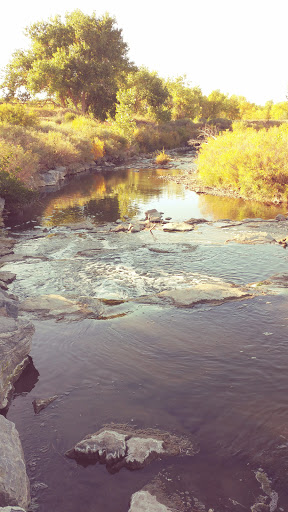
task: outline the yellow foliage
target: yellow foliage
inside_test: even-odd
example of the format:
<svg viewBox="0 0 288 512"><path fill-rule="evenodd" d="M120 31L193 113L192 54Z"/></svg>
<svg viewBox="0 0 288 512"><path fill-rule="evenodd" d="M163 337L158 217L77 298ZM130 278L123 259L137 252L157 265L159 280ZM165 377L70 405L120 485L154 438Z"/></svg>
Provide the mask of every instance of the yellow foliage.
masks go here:
<svg viewBox="0 0 288 512"><path fill-rule="evenodd" d="M98 137L94 137L94 139L92 145L92 149L93 155L95 159L96 160L103 157L105 153L104 145L105 145L104 141L100 140Z"/></svg>
<svg viewBox="0 0 288 512"><path fill-rule="evenodd" d="M157 164L164 165L171 161L172 160L170 156L166 154L164 148L163 149L160 153L159 151L155 159L155 160Z"/></svg>
<svg viewBox="0 0 288 512"><path fill-rule="evenodd" d="M205 185L234 190L244 197L275 202L288 201L288 123L266 129L255 130L251 127L245 127L239 123L233 125L233 132L224 132L215 139L209 138L207 144L203 144L199 152L198 162L199 175Z"/></svg>

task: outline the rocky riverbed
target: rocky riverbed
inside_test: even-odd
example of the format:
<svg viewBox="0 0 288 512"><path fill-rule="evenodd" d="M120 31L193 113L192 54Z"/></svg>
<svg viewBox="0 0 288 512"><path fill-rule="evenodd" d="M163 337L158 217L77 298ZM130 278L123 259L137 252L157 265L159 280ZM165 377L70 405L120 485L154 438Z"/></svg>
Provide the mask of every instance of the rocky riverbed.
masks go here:
<svg viewBox="0 0 288 512"><path fill-rule="evenodd" d="M282 313L287 301L286 244L288 221L284 214L272 219L250 218L235 221L226 219L212 221L200 215L176 217L169 209L151 208L136 216L122 216L112 221L97 222L88 217L58 225L40 222L25 230L12 229L9 238L5 232L1 239L0 306L1 396L2 476L0 480L0 510L57 510L57 500L61 510L77 511L81 505L86 510L175 512L239 510L268 511L284 510L288 500L282 469L286 462L285 398L286 322ZM17 427L23 444L31 486L32 502L29 506L30 494L22 450L13 422ZM16 470L8 471L7 460L15 462ZM95 497L95 480L99 486ZM249 436L255 444L249 447Z"/></svg>

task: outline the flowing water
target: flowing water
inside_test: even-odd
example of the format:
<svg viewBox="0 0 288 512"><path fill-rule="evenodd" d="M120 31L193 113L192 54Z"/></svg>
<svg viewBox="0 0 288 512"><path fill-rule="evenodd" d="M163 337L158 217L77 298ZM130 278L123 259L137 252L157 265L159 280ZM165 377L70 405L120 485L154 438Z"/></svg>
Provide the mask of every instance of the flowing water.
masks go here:
<svg viewBox="0 0 288 512"><path fill-rule="evenodd" d="M16 217L6 218L6 226L17 239L15 250L20 260L6 264L5 269L16 272L18 278L9 289L21 298L46 294L107 299L102 320L91 318L72 322L36 318L30 364L17 382L14 398L6 417L15 422L22 441L32 488L32 510L62 512L128 512L130 496L160 474L169 482L171 494L178 495L186 512L195 510L236 511L250 510L261 494L270 511L288 510L288 494L286 480L288 457L288 409L287 405L288 329L287 297L283 295L260 295L254 298L224 303L220 305L200 304L192 308L178 308L169 304L141 303L134 300L174 287L183 288L195 283L225 280L240 285L262 280L287 269L287 253L277 245L245 245L225 243L223 231L205 224L188 233L166 233L154 230L137 233L110 233L106 226L120 218L141 219L146 209L156 208L177 222L198 216L214 221L225 218L240 219L247 217L272 218L286 210L236 200L197 195L176 183L161 179L168 173L177 175L178 170L124 169L80 177L61 190L42 198L40 202ZM194 457L177 457L160 460L139 471L122 470L112 475L100 464L84 467L65 457L63 453L86 435L111 422L134 425L140 428L155 428L190 436L201 449ZM265 494L255 476L260 467L267 474L278 502ZM33 410L32 399L59 395L59 399L36 416ZM93 222L94 229L71 229L71 223L88 220Z"/></svg>

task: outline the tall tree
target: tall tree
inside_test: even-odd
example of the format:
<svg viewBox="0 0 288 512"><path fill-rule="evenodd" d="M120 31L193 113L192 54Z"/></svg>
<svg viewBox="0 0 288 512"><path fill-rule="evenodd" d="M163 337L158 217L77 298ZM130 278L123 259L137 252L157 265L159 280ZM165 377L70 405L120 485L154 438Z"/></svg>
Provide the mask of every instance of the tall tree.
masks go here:
<svg viewBox="0 0 288 512"><path fill-rule="evenodd" d="M167 88L162 79L158 76L157 72L150 72L146 67L141 67L141 68L132 72L127 75L125 89L129 91L130 96L134 98L133 103L133 107L134 114L139 114L153 118L157 121L163 121L170 120L170 113L167 101L169 97L169 93Z"/></svg>
<svg viewBox="0 0 288 512"><path fill-rule="evenodd" d="M180 119L187 118L194 119L201 116L201 109L202 93L200 87L191 87L190 83L187 80L185 74L182 78L182 76L177 77L174 79L168 79L167 83L167 87L170 94L171 100L171 109L172 119Z"/></svg>
<svg viewBox="0 0 288 512"><path fill-rule="evenodd" d="M17 51L6 69L6 74L2 87L6 88L8 96L14 96L23 85L32 94L42 92L57 98L64 106L70 101L78 109L85 113L90 109L97 117L104 118L115 106L117 89L123 75L133 67L127 56L128 48L122 37L122 30L115 26L116 20L107 14L97 19L95 12L91 16L83 14L80 10L76 10L66 15L64 23L59 15L44 22L37 22L26 29L26 35L31 39L31 47L27 52Z"/></svg>

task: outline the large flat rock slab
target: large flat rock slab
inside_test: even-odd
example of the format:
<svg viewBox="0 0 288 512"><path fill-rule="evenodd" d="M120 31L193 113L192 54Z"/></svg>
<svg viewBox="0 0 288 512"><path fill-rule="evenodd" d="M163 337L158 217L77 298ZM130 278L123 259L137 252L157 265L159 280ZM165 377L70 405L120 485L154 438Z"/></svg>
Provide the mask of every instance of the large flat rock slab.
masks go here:
<svg viewBox="0 0 288 512"><path fill-rule="evenodd" d="M157 297L161 299L171 301L175 306L182 307L190 307L196 304L210 302L208 303L218 304L223 302L223 301L239 299L251 295L251 291L243 287L239 287L229 283L217 283L214 282L210 283L204 283L196 284L191 287L171 289L163 291L157 294Z"/></svg>
<svg viewBox="0 0 288 512"><path fill-rule="evenodd" d="M32 337L34 333L34 327L30 322L17 320L13 318L4 316L0 316L0 409L7 407L14 383L18 378L29 361L28 356L31 346Z"/></svg>
<svg viewBox="0 0 288 512"><path fill-rule="evenodd" d="M192 224L185 222L174 222L172 223L168 223L163 226L163 231L168 232L182 232L191 231L194 229L193 224Z"/></svg>
<svg viewBox="0 0 288 512"><path fill-rule="evenodd" d="M30 502L30 484L26 473L26 469L22 447L19 436L14 424L0 415L0 502L0 507L12 506L21 507L26 510Z"/></svg>

